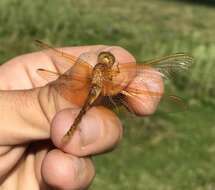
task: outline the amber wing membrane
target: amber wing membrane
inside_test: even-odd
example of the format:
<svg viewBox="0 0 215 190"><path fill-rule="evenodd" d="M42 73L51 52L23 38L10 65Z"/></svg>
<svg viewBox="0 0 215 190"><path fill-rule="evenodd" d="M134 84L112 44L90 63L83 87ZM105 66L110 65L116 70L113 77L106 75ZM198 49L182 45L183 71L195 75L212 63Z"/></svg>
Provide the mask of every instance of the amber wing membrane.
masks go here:
<svg viewBox="0 0 215 190"><path fill-rule="evenodd" d="M113 86L120 85L124 87L126 86L125 90L123 91L123 95L136 98L140 94L145 95L143 94L149 95L153 97L167 97L166 99L170 99L174 102L180 102L180 98L176 96L166 94L164 96L163 92L155 91L148 88L148 84L150 80L154 83L159 83L161 79L169 80L172 76L173 78L175 73L182 72L188 70L193 61L192 57L184 53L178 53L166 56L156 59L148 60L142 63L134 64L136 63L121 63L116 66L114 66L112 70L113 74L112 80L105 81L103 82L107 84L112 82ZM40 41L36 41L38 45L44 49L46 54L50 57L54 64L59 65L59 62L62 66L66 64L70 65L65 73L60 73L58 70L59 77L58 84L66 84L70 81L72 81L70 89L77 90L84 88L89 88L91 79L92 70L92 66L85 61L79 58L55 48L52 47ZM138 86L133 85L129 85L127 81L118 80L118 75L130 76L131 73L135 73L134 78L138 78L138 84L147 87L145 88L138 88ZM48 71L40 69L40 76L48 76ZM53 74L52 70L49 76ZM131 83L133 80L131 78Z"/></svg>
<svg viewBox="0 0 215 190"><path fill-rule="evenodd" d="M144 86L145 82L144 75L149 75L148 79L149 78L156 80L160 80L159 77L163 77L161 78L165 80L170 80L172 76L174 79L174 75L175 73L186 72L189 68L190 66L193 62L193 58L190 56L184 53L178 53L174 54L156 59L149 60L144 62L138 62L138 64L128 63L119 64L118 68L119 68L120 73L125 73L130 74L128 73L135 72L139 79L138 79ZM117 83L113 76L113 80L112 80L114 84L118 84ZM138 88L133 90L138 91ZM119 84L122 84L121 80ZM157 93L153 94L156 95L156 94Z"/></svg>
<svg viewBox="0 0 215 190"><path fill-rule="evenodd" d="M67 61L67 63L69 63L73 65L77 60L78 58L73 55L70 54L56 48L55 48L48 44L39 40L35 40L35 44L44 50L47 50L46 54L47 53L50 57L51 58L57 56L59 59L60 57Z"/></svg>
<svg viewBox="0 0 215 190"><path fill-rule="evenodd" d="M56 48L53 47L41 41L37 40L35 41L37 45L42 48L44 53L49 57L55 66L56 70L57 71L51 71L41 68L38 69L37 72L41 77L49 81L53 79L53 80L58 78L58 85L65 85L69 82L71 83L70 88L72 90L78 90L84 88L89 88L89 84L91 79L92 67L92 66L85 61L73 55ZM77 84L78 81L78 86Z"/></svg>
<svg viewBox="0 0 215 190"><path fill-rule="evenodd" d="M189 68L193 62L193 58L187 54L181 53L177 53L175 54L156 59L149 60L137 65L131 64L130 63L122 64L119 67L120 72L125 72L129 74L130 72L134 72L137 74L128 86L122 91L122 94L130 98L139 99L140 103L142 100L139 95L152 96L150 97L160 99L162 96L162 101L164 105L171 105L170 107L177 107L181 110L188 108L183 99L171 93L166 92L164 94L163 90L153 89L152 83L158 86L161 81L168 81L174 78L175 73L186 72ZM170 108L170 112L172 112L171 108Z"/></svg>

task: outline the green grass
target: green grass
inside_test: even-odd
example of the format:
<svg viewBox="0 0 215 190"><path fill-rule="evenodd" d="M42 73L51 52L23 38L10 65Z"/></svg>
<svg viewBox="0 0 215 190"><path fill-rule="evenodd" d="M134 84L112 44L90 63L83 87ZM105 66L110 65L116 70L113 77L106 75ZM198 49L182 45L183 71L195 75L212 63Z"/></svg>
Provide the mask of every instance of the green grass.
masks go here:
<svg viewBox="0 0 215 190"><path fill-rule="evenodd" d="M205 189L215 189L215 183L214 179L215 173L214 167L215 163L214 155L215 151L215 143L214 138L215 134L214 123L215 119L210 118L213 113L213 108L209 107L196 107L191 110L183 113L165 117L165 119L157 116L153 117L143 125L140 119L130 124L125 125L125 138L116 151L111 155L107 155L95 158L98 174L92 187L92 189L103 189L104 187L109 190L116 189L132 189L161 190L172 189L176 190Z"/></svg>
<svg viewBox="0 0 215 190"><path fill-rule="evenodd" d="M1 63L17 55L36 50L33 44L33 39L40 39L58 46L97 44L119 45L129 50L139 60L148 59L175 52L186 52L194 56L195 61L189 73L175 81L175 93L186 98L191 108L186 112L169 115L161 113L149 118L143 119L138 118L132 121L121 118L125 124L125 137L117 150L112 153L94 158L97 171L97 176L91 188L95 190L100 189L108 189L167 190L191 189L204 190L215 189L214 176L215 161L214 156L215 152L214 107L215 57L215 11L214 7L171 0L153 0L149 1L133 0L112 0L108 1L86 0L77 1L73 0L32 1L22 0L0 0L0 59Z"/></svg>

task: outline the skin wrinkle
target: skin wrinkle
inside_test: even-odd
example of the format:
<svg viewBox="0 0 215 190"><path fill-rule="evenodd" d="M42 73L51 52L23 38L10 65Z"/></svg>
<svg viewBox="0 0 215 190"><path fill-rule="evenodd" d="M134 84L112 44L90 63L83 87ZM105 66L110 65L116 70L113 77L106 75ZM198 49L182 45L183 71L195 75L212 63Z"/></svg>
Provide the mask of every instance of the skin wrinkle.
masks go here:
<svg viewBox="0 0 215 190"><path fill-rule="evenodd" d="M2 146L0 149L0 157L6 155L11 149L12 151L12 147L10 146Z"/></svg>
<svg viewBox="0 0 215 190"><path fill-rule="evenodd" d="M41 88L39 91L38 96L38 100L40 107L40 108L48 123L50 125L51 122L56 112L57 113L59 111L62 106L63 105L60 105L59 95L58 94L52 85L46 85L46 86ZM45 100L44 98L45 96ZM47 103L48 101L48 105Z"/></svg>
<svg viewBox="0 0 215 190"><path fill-rule="evenodd" d="M32 190L38 190L39 188L39 184L38 184L34 169L34 164L33 164L35 161L34 151L29 151L29 147L27 151L28 152L26 157L21 160L21 165L20 169L18 173L18 185L17 185L19 190L26 190L30 188ZM31 181L27 180L26 180L24 184L23 181L20 179L29 179L27 178L31 178Z"/></svg>
<svg viewBox="0 0 215 190"><path fill-rule="evenodd" d="M27 76L28 77L31 84L31 87L34 88L35 86L35 85L30 74L30 71L26 65L25 64L24 68L26 72Z"/></svg>
<svg viewBox="0 0 215 190"><path fill-rule="evenodd" d="M50 61L52 64L54 68L55 72L59 73L60 75L61 73L59 69L56 65L54 61L53 62L49 56Z"/></svg>
<svg viewBox="0 0 215 190"><path fill-rule="evenodd" d="M17 174L18 178L18 183L17 187L19 187L16 189L20 190L24 190L27 188L23 188L23 177L25 180L25 187L27 186L28 188L28 177L31 177L31 183L35 180L32 180L32 173L36 173L34 172L29 172L27 177L26 175L25 177L26 172L26 168L28 168L29 171L29 165L28 166L29 160L29 159L32 155L28 152L27 156L26 157L22 157L24 158L19 162L21 162L19 166L18 173L17 171L18 175ZM35 186L35 184L32 184L32 187L36 187ZM33 166L31 165L30 165L31 168ZM30 189L34 190L32 188Z"/></svg>
<svg viewBox="0 0 215 190"><path fill-rule="evenodd" d="M43 179L42 177L41 170L41 166L44 158L47 153L53 149L54 149L54 147L50 140L46 140L44 141L36 142L31 145L31 148L33 148L35 153L34 169L37 180L39 184L41 190L46 189L48 190L49 189L47 185Z"/></svg>
<svg viewBox="0 0 215 190"><path fill-rule="evenodd" d="M9 172L5 177L5 181L4 179L2 185L1 183L1 188L5 190L11 189L9 190L15 190L16 188L16 190L20 187L17 187L18 181L18 172L20 168L20 164L22 159L24 158L22 156L19 161L16 164L11 172Z"/></svg>
<svg viewBox="0 0 215 190"><path fill-rule="evenodd" d="M59 108L57 104L57 100L56 93L53 93L54 104L54 108L56 112L60 109ZM54 90L54 89L53 88L53 90Z"/></svg>
<svg viewBox="0 0 215 190"><path fill-rule="evenodd" d="M37 136L32 135L35 134L39 134L37 133L39 132L41 136L47 137L47 130L45 130L45 134L41 133L41 128L43 132L44 130L44 126L48 126L47 122L45 125L44 120L45 119L40 117L44 117L39 108L38 102L35 95L36 95L35 91L30 90L29 89L27 94L27 92L15 91L8 94L7 90L0 94L5 96L4 99L8 99L7 101L12 103L9 108L5 101L1 103L2 107L1 108L2 114L1 113L1 118L6 118L4 119L6 123L8 116L9 115L3 115L4 113L8 113L7 109L8 111L9 109L11 113L10 117L14 116L17 120L17 124L20 123L24 122L24 125L21 126L27 130L21 130L18 127L17 129L7 128L6 127L4 131L9 134L7 135L9 136L10 131L14 130L13 131L11 135L12 137L14 132L14 134L20 134L16 137L14 137L14 140L19 140L21 138L25 139L28 135L32 134L31 138L33 139ZM31 107L36 107L37 111L34 115L32 111ZM26 112L27 109L29 108L29 113L28 111ZM37 121L40 121L39 126ZM38 118L42 118L40 119L38 120ZM36 101L31 101L34 100ZM34 116L36 117L31 117Z"/></svg>
<svg viewBox="0 0 215 190"><path fill-rule="evenodd" d="M22 97L24 97L25 101L19 103L21 104L20 107L18 106L17 107L19 110L18 112L20 116L25 122L27 121L33 129L35 129L35 125L37 126L37 120L36 123L33 121L33 123L31 119L30 121L28 115L26 119L26 107L36 107L38 108L37 113L39 113L39 116L45 117L44 116L39 110L41 109L39 109L40 107L38 99L38 95L40 91L40 89L38 88L33 90L27 90L31 93L28 93L24 91L21 93L23 93ZM20 110L20 108L21 106L22 108L23 103L25 104L25 108L24 110ZM32 108L28 109L31 110L31 109ZM41 120L44 121L44 119ZM36 91L37 93L34 92ZM34 101L31 100L36 100Z"/></svg>
<svg viewBox="0 0 215 190"><path fill-rule="evenodd" d="M60 104L60 103L63 99L60 100L58 94L52 85L46 85L44 88L43 86L39 92L38 97L38 99L40 104L40 108L44 115L47 119L48 123L50 124L55 114L56 113L65 106L67 107L71 107L71 106L66 104L69 104L65 101L64 100L65 104ZM48 105L47 103L48 101ZM43 98L44 97L46 98Z"/></svg>
<svg viewBox="0 0 215 190"><path fill-rule="evenodd" d="M6 178L9 173L17 164L21 159L26 149L26 145L22 145L18 146L14 146L12 150L10 151L5 155L0 157L0 161L1 163L5 161L7 162L4 162L8 164L3 165L3 166L0 170L1 171L0 174L4 174L2 175L0 175L0 186L3 183L4 179L5 178Z"/></svg>
<svg viewBox="0 0 215 190"><path fill-rule="evenodd" d="M32 139L31 133L33 133L37 135L35 139L36 139L40 140L46 138L47 138L47 136L50 124L50 119L54 116L53 112L59 111L59 109L68 108L68 107L72 107L70 103L65 101L62 101L63 97L60 96L55 90L56 89L48 88L50 89L45 89L44 92L40 92L35 93L34 97L26 97L28 101L36 97L36 100L39 100L39 96L43 96L41 95L48 96L36 103L35 109L39 112L42 112L39 114L37 113L33 115L29 114L28 110L24 110L28 113L26 113L30 119L34 120L36 117L39 124L39 126L35 126L35 121L33 122L30 120L28 122L29 125L31 125L28 129L30 128L30 130L21 130L24 131L20 133L23 135L26 134L25 138L26 137L28 137L31 141ZM31 54L27 57L23 56L20 60L24 65L28 64L29 66L27 70L29 71L28 76L28 77L20 76L20 79L25 80L32 74L31 80L35 81L33 82L36 86L40 85L44 85L46 83L41 82L38 75L34 73L36 73L36 69L41 67L43 61L46 62L44 68L49 70L54 70L52 60L49 64L47 61L48 61L47 56L46 59L42 58L42 61L40 60L40 56L42 57L42 53L35 53L32 60ZM117 134L120 129L117 129L118 125L117 124L115 129L112 122L116 123L115 122L115 116L111 117L111 121L107 122L106 123L103 119L101 125L104 127L108 127L108 131L106 128L105 133L110 133L112 134L107 134L107 136L100 140L99 145L95 143L91 148L91 150L93 150L98 153L100 151L104 152L106 147L114 146L115 141L118 141L114 139L117 138L121 135ZM31 169L26 173L27 178L23 175L19 175L19 179L18 180L22 182L25 181L25 178L29 179L29 184L31 180L31 178L32 171L37 178L36 180L38 184L36 186L41 182L35 173L36 167L39 172L40 170L40 162L39 164L37 160L37 156L36 154L37 150L36 150L29 156L35 156L35 158L33 162L28 162L29 165L30 163ZM81 183L83 189L87 181L91 181L93 176L92 175L92 174L94 170L93 165L89 166L86 162L85 164L86 168L84 169L85 171L78 171L81 173L82 172L83 176L84 176L85 180L80 179L79 183ZM74 47L75 51L68 49L68 52L74 52L71 54L77 55L77 56L82 53L82 52L87 51L85 48L81 50L82 46L81 48L75 48ZM18 164L20 168L16 169L21 171L18 173L22 173L23 172L19 169L22 169L21 165L27 161L23 159L22 163L20 161ZM20 82L19 87L22 87L21 81L12 81L11 86L12 89L18 87L13 84L13 82ZM92 153L86 149L84 154L82 155L85 156L90 155L95 153ZM47 117L46 119L44 115L43 117L42 109L46 109L43 111L47 112ZM30 144L33 147L37 147L37 141ZM33 84L27 83L26 82L24 87L28 88L30 88L28 87ZM43 142L44 146L43 149L47 148L47 142L45 141ZM18 171L12 171L13 177L16 176L17 172ZM28 106L33 105L34 105L34 102L27 102ZM13 64L11 63L7 72L9 73L10 69L11 67L12 69ZM25 102L25 98L20 97L20 99L24 100L22 103L22 107ZM70 180L73 180L75 185L76 183L76 176ZM20 132L16 131L15 130L14 134L19 136ZM57 63L55 63L57 67L61 70L61 65L57 65ZM41 156L41 160L45 158L45 153ZM10 177L6 179L7 182L11 182ZM25 190L27 187L20 187L19 189ZM10 80L10 76L5 77L9 82ZM44 102L48 100L48 105L44 104L44 103ZM61 176L56 176L58 177L54 180L60 179ZM41 130L46 133L39 134ZM13 189L18 189L13 186L10 190ZM52 105L50 100L53 100L54 103ZM52 175L53 174L47 172L46 174ZM71 176L67 176L69 181ZM100 113L99 115L96 115L96 117L100 117ZM36 131L32 129L37 127ZM27 153L23 156L27 156L28 152L25 152ZM27 189L32 189L32 186L29 186L31 187ZM70 187L66 187L63 189L67 189ZM50 94L50 93L53 89L53 93ZM109 119L109 116L107 116L106 119ZM58 127L65 127L59 125ZM35 63L30 65L29 63ZM26 72L24 76L27 76ZM107 125L111 125L110 128ZM111 146L109 142L109 141L111 141ZM38 163L37 167L35 163ZM24 168L28 166L26 164ZM33 181L31 185L34 185ZM88 50L91 49L92 48L88 48ZM36 81L37 81L38 79L38 84ZM74 100L74 104L76 103ZM51 113L49 112L51 109ZM31 175L27 175L28 173ZM16 73L16 70L12 70L15 71ZM43 121L40 120L43 119ZM79 159L78 156L77 159ZM54 164L55 166L55 161ZM7 189L9 188L4 188ZM39 135L39 139L38 138Z"/></svg>
<svg viewBox="0 0 215 190"><path fill-rule="evenodd" d="M32 90L21 91L17 90L15 92L14 90L15 95L14 96L13 94L14 103L13 103L16 110L15 110L16 112L20 117L23 121L28 121L29 123L29 119L27 119L25 115L26 113L26 109L29 108L34 107L36 101L31 101L35 99L34 98L32 95L34 95ZM18 99L14 99L15 96ZM36 124L32 123L30 124L34 125ZM17 94L15 93L19 94L20 95L16 95ZM21 97L23 98L19 98L19 96ZM7 93L12 93L10 92L9 92Z"/></svg>
<svg viewBox="0 0 215 190"><path fill-rule="evenodd" d="M47 122L50 124L51 120L48 116L47 112L46 114L46 109L44 108L43 97L42 99L43 95L44 94L42 94L44 90L44 88L43 88L39 90L38 96L38 100L41 112L42 112Z"/></svg>
<svg viewBox="0 0 215 190"><path fill-rule="evenodd" d="M18 97L14 98L13 94L11 94L7 91L0 91L0 96L1 108L1 112L0 116L1 120L3 123L4 124L5 120L6 122L9 116L8 113L12 112L11 113L10 117L16 116L17 113L18 115L17 108L19 106L21 106L20 101L19 103L20 99ZM2 132L6 131L6 135L9 131L7 130L9 130L8 126L6 126L2 125L1 128L2 128ZM15 95L18 92L14 92ZM10 102L10 104L6 103L9 102ZM8 111L9 109L10 111L10 112ZM7 137L5 136L4 136L5 138ZM13 136L12 134L11 137ZM3 143L2 145L4 145Z"/></svg>

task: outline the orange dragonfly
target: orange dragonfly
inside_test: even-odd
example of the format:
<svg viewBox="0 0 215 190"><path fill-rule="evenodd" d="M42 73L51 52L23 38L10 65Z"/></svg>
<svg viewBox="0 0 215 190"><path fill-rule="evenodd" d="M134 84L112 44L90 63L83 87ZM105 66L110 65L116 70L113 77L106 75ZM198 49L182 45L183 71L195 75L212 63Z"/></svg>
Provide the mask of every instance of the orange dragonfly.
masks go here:
<svg viewBox="0 0 215 190"><path fill-rule="evenodd" d="M162 79L166 78L174 72L186 70L193 61L193 58L183 53L178 53L160 58L147 61L142 64L135 64L134 62L128 63L119 63L114 55L109 51L91 52L87 52L88 57L94 56L96 62L94 66L88 62L88 60L81 57L77 57L52 47L49 45L38 40L36 40L37 45L46 49L51 58L55 63L60 58L71 64L71 68L62 74L56 73L43 69L38 69L38 74L44 78L50 75L55 75L59 77L54 81L51 84L61 96L70 101L74 98L73 93L85 89L87 92L87 96L85 97L85 101L79 113L70 128L64 136L62 140L62 146L66 145L68 141L72 136L74 132L77 128L83 116L95 103L95 102L103 97L108 97L111 103L115 104L115 103L112 97L119 94L124 96L124 100L122 99L121 103L131 111L137 113L142 111L137 109L141 104L144 110L150 109L147 104L142 104L144 101L144 97L155 99L157 105L163 95L163 84ZM170 98L181 101L177 96L173 96ZM136 106L129 104L132 101L136 102Z"/></svg>

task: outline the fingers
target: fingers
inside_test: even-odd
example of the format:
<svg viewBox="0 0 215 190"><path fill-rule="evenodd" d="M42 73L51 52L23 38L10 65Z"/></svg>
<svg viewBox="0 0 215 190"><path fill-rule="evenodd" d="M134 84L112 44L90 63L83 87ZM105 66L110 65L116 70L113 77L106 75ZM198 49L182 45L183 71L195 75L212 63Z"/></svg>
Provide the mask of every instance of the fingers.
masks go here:
<svg viewBox="0 0 215 190"><path fill-rule="evenodd" d="M47 54L43 51L40 51L32 53L24 54L12 59L1 65L0 70L0 89L4 90L31 89L31 88L43 86L49 82L40 77L37 73L37 69L41 68L46 69L51 71L63 73L72 66L72 64L64 61L58 60L54 61L51 59L49 54ZM78 57L85 52L98 50L102 48L107 47L102 45L97 45L93 46L89 46L71 47L59 48L65 52Z"/></svg>
<svg viewBox="0 0 215 190"><path fill-rule="evenodd" d="M66 99L59 94L51 85L47 85L47 86L39 88L35 88L31 90L7 91L0 91L0 129L2 133L0 135L0 145L9 145L25 143L33 140L37 140L48 139L50 134L50 123L56 113L61 110L70 107L74 107L74 105L81 107L86 99L80 97L87 97L80 93L73 97L73 99ZM41 64L45 64L55 69L52 62L52 66L50 66L51 60L47 61L47 55L41 59L42 53L35 53L19 57L17 61L14 60L8 63L10 66L14 64L12 63L18 62L18 65L22 64L25 72L21 72L18 68L10 73L5 65L2 69L7 72L7 76L12 76L15 71L21 74L20 78L16 75L19 80L13 81L10 85L10 89L20 89L20 86L15 84L27 79L26 77L22 78L22 75L29 76L29 80L33 87L40 83L38 77L39 77L36 73L37 68L41 68ZM117 58L119 62L129 62L134 61L133 57L125 50L119 47L113 47L109 49ZM68 48L68 51L79 56L81 52L89 50L96 51L101 51L101 46L93 46L91 47ZM30 85L26 84L25 83L24 88L30 88ZM12 133L14 138L10 138ZM6 80L10 81L10 77ZM94 152L98 152L95 149ZM41 63L39 64L39 60Z"/></svg>
<svg viewBox="0 0 215 190"><path fill-rule="evenodd" d="M50 89L49 85L42 88L38 88L28 91L14 91L0 92L1 99L0 100L1 111L0 116L1 123L0 128L3 134L0 139L0 144L8 145L26 142L30 140L49 139L50 123L57 111L73 106L70 103L58 95L56 91ZM152 113L155 109L161 96L153 97L147 93L148 89L162 92L162 80L153 78L152 75L153 71L143 73L144 83L139 83L140 88L145 89L143 94L138 94L136 99L133 97L126 97L127 100L132 109L137 113L144 115ZM38 77L35 74L35 70L41 67L44 63L49 66L56 69L54 65L50 66L51 62L47 55L40 53L35 53L19 57L17 62L22 63L25 67L27 75L32 77L30 82L35 85L40 84ZM105 49L105 51L111 51L116 57L119 63L134 62L134 58L125 50L119 47L110 47ZM79 56L82 52L92 49L99 51L101 50L101 46L90 47L68 48L67 51ZM84 95L79 93L72 100L73 104L81 106L85 100L84 98L80 98ZM132 88L132 86L138 78L138 75L128 87L128 93L129 91L129 87ZM83 150L78 152L81 154L85 154ZM14 60L9 63L9 65L13 65ZM30 64L33 60L37 64ZM14 134L14 138L10 138L11 134ZM93 153L100 152L93 149ZM11 89L17 88L11 85ZM40 60L42 63L38 64ZM8 127L10 126L16 126L14 127Z"/></svg>
<svg viewBox="0 0 215 190"><path fill-rule="evenodd" d="M66 146L61 147L61 143L62 138L66 132L70 127L74 119L78 112L74 110L68 109L62 111L57 114L54 119L52 123L51 132L51 136L52 140L56 147L60 148L64 151L72 154L78 156L83 156L101 153L108 150L113 148L119 141L122 135L122 126L120 120L116 117L114 113L107 109L103 107L96 107L90 109L83 118L78 128L75 132Z"/></svg>
<svg viewBox="0 0 215 190"><path fill-rule="evenodd" d="M152 68L144 68L143 72L137 74L137 75L130 83L125 90L128 94L126 97L126 101L128 102L129 106L136 114L141 115L149 115L154 113L161 99L164 92L164 87L163 80L160 73L154 69Z"/></svg>
<svg viewBox="0 0 215 190"><path fill-rule="evenodd" d="M69 154L63 152L59 150L56 149L49 152L44 159L42 165L42 176L44 181L50 186L59 189L72 190L81 189L85 189L91 182L95 174L95 170L92 163L90 159L86 158L78 158Z"/></svg>
<svg viewBox="0 0 215 190"><path fill-rule="evenodd" d="M5 178L10 170L15 166L22 156L23 154L26 150L27 146L23 145L19 145L21 146L16 146L12 148L10 147L0 147L0 177L0 181L3 181L3 178Z"/></svg>

